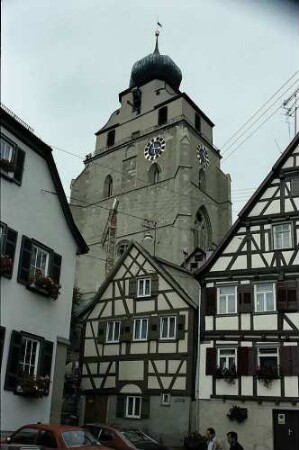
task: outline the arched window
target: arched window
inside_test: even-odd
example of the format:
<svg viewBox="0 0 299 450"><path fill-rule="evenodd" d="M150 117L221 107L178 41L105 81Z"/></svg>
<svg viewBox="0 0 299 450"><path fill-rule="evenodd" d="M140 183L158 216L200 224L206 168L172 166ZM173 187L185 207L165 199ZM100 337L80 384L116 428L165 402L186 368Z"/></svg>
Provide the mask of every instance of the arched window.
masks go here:
<svg viewBox="0 0 299 450"><path fill-rule="evenodd" d="M104 198L108 198L112 196L113 188L113 181L111 175L109 175L105 178L104 185L104 190L103 195L104 193Z"/></svg>
<svg viewBox="0 0 299 450"><path fill-rule="evenodd" d="M149 181L151 184L155 184L159 182L160 180L160 176L161 170L158 164L157 163L153 163L149 171Z"/></svg>
<svg viewBox="0 0 299 450"><path fill-rule="evenodd" d="M198 247L202 250L207 251L211 246L212 236L212 232L210 220L206 208L203 206L199 208L195 216L194 231L194 243L195 247Z"/></svg>

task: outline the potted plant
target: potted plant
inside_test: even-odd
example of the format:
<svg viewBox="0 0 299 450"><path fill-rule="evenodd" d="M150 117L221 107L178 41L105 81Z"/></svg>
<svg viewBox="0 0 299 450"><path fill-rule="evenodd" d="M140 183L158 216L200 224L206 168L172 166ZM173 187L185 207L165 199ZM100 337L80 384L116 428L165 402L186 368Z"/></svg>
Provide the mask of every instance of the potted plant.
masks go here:
<svg viewBox="0 0 299 450"><path fill-rule="evenodd" d="M42 270L36 270L34 276L29 278L28 287L35 290L45 295L50 297L55 300L57 299L60 293L60 289L61 287L60 285L55 283L52 277L48 276L44 276L41 271Z"/></svg>
<svg viewBox="0 0 299 450"><path fill-rule="evenodd" d="M235 420L241 423L247 419L248 415L248 413L247 408L242 408L236 405L235 405L231 407L227 415L227 417L231 420Z"/></svg>
<svg viewBox="0 0 299 450"><path fill-rule="evenodd" d="M216 378L224 379L228 384L234 384L236 380L237 376L236 368L234 364L232 366L228 368L224 367L217 367L216 372Z"/></svg>
<svg viewBox="0 0 299 450"><path fill-rule="evenodd" d="M278 367L276 366L262 366L258 368L256 372L256 376L258 380L263 381L264 385L269 388L271 385L273 380L279 378L279 374Z"/></svg>
<svg viewBox="0 0 299 450"><path fill-rule="evenodd" d="M18 378L16 383L15 394L24 396L33 397L37 397L37 398L49 395L50 380L48 376L42 377L43 376L27 375L24 374Z"/></svg>
<svg viewBox="0 0 299 450"><path fill-rule="evenodd" d="M12 269L12 258L7 254L1 254L1 265L0 267L1 273L6 274L10 274Z"/></svg>

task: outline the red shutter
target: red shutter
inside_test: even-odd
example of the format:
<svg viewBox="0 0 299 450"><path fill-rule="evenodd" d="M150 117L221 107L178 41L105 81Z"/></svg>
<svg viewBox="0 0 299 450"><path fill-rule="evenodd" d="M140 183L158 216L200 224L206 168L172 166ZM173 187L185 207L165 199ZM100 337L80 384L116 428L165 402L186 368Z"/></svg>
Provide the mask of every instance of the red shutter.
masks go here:
<svg viewBox="0 0 299 450"><path fill-rule="evenodd" d="M254 375L255 370L254 359L254 355L253 348L249 347L240 347L238 348L238 352L237 369L238 375Z"/></svg>
<svg viewBox="0 0 299 450"><path fill-rule="evenodd" d="M297 345L295 346L285 346L281 347L280 352L280 362L281 374L284 376L290 376L295 375L295 376L299 375L299 346Z"/></svg>
<svg viewBox="0 0 299 450"><path fill-rule="evenodd" d="M216 349L214 348L207 348L206 353L206 375L215 375L217 366L216 363Z"/></svg>
<svg viewBox="0 0 299 450"><path fill-rule="evenodd" d="M253 302L252 287L249 283L245 285L240 285L238 288L239 305L239 309L238 312L241 313L248 313L253 312Z"/></svg>
<svg viewBox="0 0 299 450"><path fill-rule="evenodd" d="M299 301L299 292L298 283L294 280L285 281L277 282L277 307L278 311L283 312L293 312L298 311Z"/></svg>
<svg viewBox="0 0 299 450"><path fill-rule="evenodd" d="M216 313L216 306L217 292L215 287L210 287L212 288L206 288L205 307L205 314L208 315L215 315Z"/></svg>

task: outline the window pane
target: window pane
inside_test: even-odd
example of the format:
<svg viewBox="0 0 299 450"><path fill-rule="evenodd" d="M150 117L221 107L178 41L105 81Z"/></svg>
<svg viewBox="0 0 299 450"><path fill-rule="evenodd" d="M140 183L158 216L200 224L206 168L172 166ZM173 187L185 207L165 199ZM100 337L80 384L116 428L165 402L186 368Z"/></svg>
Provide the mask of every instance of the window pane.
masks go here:
<svg viewBox="0 0 299 450"><path fill-rule="evenodd" d="M145 281L145 295L150 295L150 280L148 279L146 280Z"/></svg>
<svg viewBox="0 0 299 450"><path fill-rule="evenodd" d="M266 293L266 310L269 311L273 311L274 309L274 302L273 293Z"/></svg>
<svg viewBox="0 0 299 450"><path fill-rule="evenodd" d="M133 397L128 397L128 415L131 416L133 415Z"/></svg>
<svg viewBox="0 0 299 450"><path fill-rule="evenodd" d="M143 292L144 280L140 279L142 280L138 280L138 295L141 296L143 295Z"/></svg>
<svg viewBox="0 0 299 450"><path fill-rule="evenodd" d="M135 414L136 416L140 416L141 399L139 397L135 397Z"/></svg>
<svg viewBox="0 0 299 450"><path fill-rule="evenodd" d="M108 333L107 340L110 341L112 340L113 336L113 324L114 323L110 322L108 324Z"/></svg>
<svg viewBox="0 0 299 450"><path fill-rule="evenodd" d="M222 286L224 287L220 287L220 295L226 295L233 294L234 296L235 291L235 287L233 286Z"/></svg>
<svg viewBox="0 0 299 450"><path fill-rule="evenodd" d="M219 313L221 314L225 314L226 312L226 299L224 298L220 298L219 303Z"/></svg>
<svg viewBox="0 0 299 450"><path fill-rule="evenodd" d="M139 338L140 334L140 320L138 319L139 320L135 320L135 333L134 337L137 339Z"/></svg>
<svg viewBox="0 0 299 450"><path fill-rule="evenodd" d="M175 319L176 318L172 317L168 320L170 321L169 332L169 337L175 337Z"/></svg>
<svg viewBox="0 0 299 450"><path fill-rule="evenodd" d="M161 321L162 327L162 332L161 336L164 338L168 337L167 336L167 318L162 318L162 323Z"/></svg>
<svg viewBox="0 0 299 450"><path fill-rule="evenodd" d="M146 339L147 335L147 319L143 319L142 322L142 328L141 337L142 339Z"/></svg>
<svg viewBox="0 0 299 450"><path fill-rule="evenodd" d="M235 297L230 295L228 298L228 313L232 313L236 312L235 309Z"/></svg>
<svg viewBox="0 0 299 450"><path fill-rule="evenodd" d="M120 322L116 322L114 323L115 327L114 340L118 341L119 340L120 330Z"/></svg>

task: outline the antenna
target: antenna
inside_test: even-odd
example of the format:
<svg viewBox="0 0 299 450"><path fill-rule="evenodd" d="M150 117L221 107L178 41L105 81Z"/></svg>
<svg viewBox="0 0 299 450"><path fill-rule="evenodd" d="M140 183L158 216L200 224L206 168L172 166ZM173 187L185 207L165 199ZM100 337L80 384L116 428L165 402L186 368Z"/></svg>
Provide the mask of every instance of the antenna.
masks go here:
<svg viewBox="0 0 299 450"><path fill-rule="evenodd" d="M290 117L294 117L294 135L298 134L297 133L297 112L298 108L297 103L297 98L299 90L299 88L297 88L284 102L283 100L283 105L282 105L285 110L285 114L287 118L287 121Z"/></svg>

